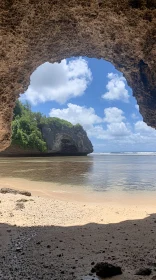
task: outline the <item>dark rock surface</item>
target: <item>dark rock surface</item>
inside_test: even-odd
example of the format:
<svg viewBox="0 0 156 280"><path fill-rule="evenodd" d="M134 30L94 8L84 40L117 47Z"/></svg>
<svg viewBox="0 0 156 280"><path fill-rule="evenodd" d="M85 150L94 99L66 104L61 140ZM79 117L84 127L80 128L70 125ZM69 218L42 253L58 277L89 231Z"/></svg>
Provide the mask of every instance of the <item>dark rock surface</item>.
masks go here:
<svg viewBox="0 0 156 280"><path fill-rule="evenodd" d="M91 142L88 137L86 132L81 125L74 125L70 127L67 125L63 124L58 126L56 123L50 124L42 125L40 128L42 134L45 142L46 142L47 146L47 152L41 152L36 149L37 150L28 149L30 148L25 149L19 146L13 144L4 151L0 152L0 156L9 156L7 157L14 156L41 156L64 155L86 155L93 152L93 147Z"/></svg>
<svg viewBox="0 0 156 280"><path fill-rule="evenodd" d="M152 270L149 268L140 268L140 269L136 271L135 275L149 276L151 274Z"/></svg>
<svg viewBox="0 0 156 280"><path fill-rule="evenodd" d="M129 85L132 89L144 121L149 125L156 128L156 38L156 0L91 0L77 0L53 1L19 0L10 1L6 0L1 0L0 7L1 11L1 66L0 103L1 107L0 114L0 150L3 150L9 146L11 134L11 122L13 107L18 96L26 90L30 82L30 76L37 67L46 62L58 62L65 58L76 56L86 56L96 58L102 58L112 63L117 69L123 73Z"/></svg>
<svg viewBox="0 0 156 280"><path fill-rule="evenodd" d="M96 273L97 276L104 278L110 277L118 275L121 275L122 273L121 267L110 264L106 262L101 262L99 263L98 263L93 267L91 271L92 273Z"/></svg>
<svg viewBox="0 0 156 280"><path fill-rule="evenodd" d="M7 193L16 194L14 195L18 194L27 196L31 196L31 193L27 191L21 190L17 190L9 188L1 188L0 191L0 193L5 194Z"/></svg>
<svg viewBox="0 0 156 280"><path fill-rule="evenodd" d="M48 149L48 153L64 154L75 155L80 154L80 155L92 153L93 151L93 147L91 142L88 138L86 133L82 126L77 126L69 127L65 125L63 125L60 127L58 127L54 124L50 125L45 125L41 128L42 134L44 139L47 144Z"/></svg>

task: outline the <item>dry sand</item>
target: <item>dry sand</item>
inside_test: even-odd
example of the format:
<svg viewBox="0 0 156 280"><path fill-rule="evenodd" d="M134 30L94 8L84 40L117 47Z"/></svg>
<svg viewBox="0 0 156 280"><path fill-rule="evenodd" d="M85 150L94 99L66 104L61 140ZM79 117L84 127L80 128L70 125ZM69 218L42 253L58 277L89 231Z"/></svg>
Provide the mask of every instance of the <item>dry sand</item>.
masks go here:
<svg viewBox="0 0 156 280"><path fill-rule="evenodd" d="M0 279L15 280L25 280L29 279L36 280L40 279L51 280L63 280L82 279L87 280L98 279L93 275L89 275L93 264L102 261L121 266L123 272L122 276L111 278L116 280L149 279L156 279L156 193L140 193L136 194L118 193L110 193L98 194L81 191L78 189L72 189L67 187L65 192L63 186L58 187L56 184L51 189L47 184L43 191L43 183L26 181L21 179L12 179L4 178L0 180L0 187L11 187L19 189L31 190L33 197L26 197L21 195L5 194L0 194L0 258ZM149 276L135 276L135 271L143 267L148 267L152 269L152 274Z"/></svg>

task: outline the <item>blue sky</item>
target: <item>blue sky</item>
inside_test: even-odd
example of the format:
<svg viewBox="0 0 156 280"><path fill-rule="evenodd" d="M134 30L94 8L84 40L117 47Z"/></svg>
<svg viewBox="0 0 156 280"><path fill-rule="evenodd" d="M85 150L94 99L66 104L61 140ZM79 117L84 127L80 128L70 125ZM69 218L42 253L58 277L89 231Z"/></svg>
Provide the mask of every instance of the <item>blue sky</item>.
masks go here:
<svg viewBox="0 0 156 280"><path fill-rule="evenodd" d="M84 57L77 57L64 60L60 63L51 64L47 62L36 69L36 70L31 76L30 81L30 85L24 95L20 96L22 101L28 100L31 104L33 111L41 111L45 116L59 117L68 120L74 124L78 123L82 124L93 144L95 152L111 152L134 151L155 151L156 131L148 126L143 122L135 99L132 95L132 91L128 86L126 81L122 74L114 68L112 64L103 60L91 59Z"/></svg>

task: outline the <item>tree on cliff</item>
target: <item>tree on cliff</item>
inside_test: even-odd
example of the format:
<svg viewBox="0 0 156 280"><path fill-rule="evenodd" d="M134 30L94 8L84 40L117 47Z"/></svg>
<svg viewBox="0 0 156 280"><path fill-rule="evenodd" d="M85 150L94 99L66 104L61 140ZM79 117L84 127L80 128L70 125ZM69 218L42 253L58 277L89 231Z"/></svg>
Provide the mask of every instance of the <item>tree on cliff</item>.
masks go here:
<svg viewBox="0 0 156 280"><path fill-rule="evenodd" d="M42 139L42 134L38 127L37 120L35 117L35 113L32 112L29 104L27 103L23 105L19 100L18 100L14 109L14 114L12 124L12 143L20 146L21 147L26 149L26 148L38 150L44 153L47 149L46 142Z"/></svg>
<svg viewBox="0 0 156 280"><path fill-rule="evenodd" d="M37 150L41 152L46 152L47 150L47 145L42 136L42 127L45 125L52 126L59 129L64 126L70 128L74 127L71 123L65 120L54 117L47 117L43 115L39 112L33 112L32 113L30 104L27 102L23 105L18 99L17 101L14 110L12 125L12 144L18 145L20 147L26 149L30 149ZM78 125L75 125L76 128L82 128L80 124L76 124Z"/></svg>

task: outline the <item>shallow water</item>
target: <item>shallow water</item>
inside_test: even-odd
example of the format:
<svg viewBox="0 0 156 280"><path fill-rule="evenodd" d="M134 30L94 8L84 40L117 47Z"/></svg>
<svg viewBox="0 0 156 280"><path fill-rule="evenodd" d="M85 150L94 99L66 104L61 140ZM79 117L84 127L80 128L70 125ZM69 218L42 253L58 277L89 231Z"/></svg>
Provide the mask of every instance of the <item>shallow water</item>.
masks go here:
<svg viewBox="0 0 156 280"><path fill-rule="evenodd" d="M86 189L98 192L111 190L130 191L130 192L137 191L156 191L156 156L152 154L113 154L109 155L105 154L98 155L94 154L86 157L65 157L31 158L0 158L0 178L6 177L15 178L22 178L37 181L58 183L63 185L65 184L71 186L80 186Z"/></svg>

